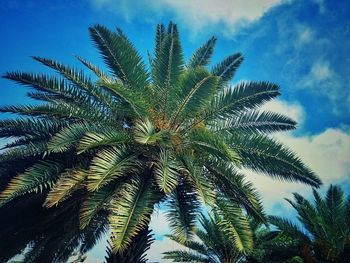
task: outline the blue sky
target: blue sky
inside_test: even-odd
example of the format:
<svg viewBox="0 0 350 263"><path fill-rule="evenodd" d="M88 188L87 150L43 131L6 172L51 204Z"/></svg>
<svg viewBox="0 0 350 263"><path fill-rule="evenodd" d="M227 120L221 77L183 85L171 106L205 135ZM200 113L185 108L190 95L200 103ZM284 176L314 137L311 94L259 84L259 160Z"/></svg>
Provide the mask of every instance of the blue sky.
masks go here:
<svg viewBox="0 0 350 263"><path fill-rule="evenodd" d="M79 66L73 55L79 55L101 66L101 60L88 35L87 27L99 23L112 29L117 26L123 30L135 44L145 58L148 50L152 50L154 42L154 30L157 23L171 20L178 24L187 59L193 50L213 35L219 38L213 61L216 62L230 54L239 51L243 52L245 60L234 80L267 80L280 84L282 95L278 101L267 104L266 108L288 114L299 122L299 127L294 133L275 135L296 151L311 168L315 170L324 182L323 191L331 183L339 183L348 189L350 173L350 45L350 2L343 0L336 1L328 0L194 0L190 1L180 0L129 1L125 0L63 0L59 1L21 0L0 0L0 74L14 70L45 72L44 68L30 59L33 55L52 58L71 65ZM275 182L263 176L247 172L247 176L251 179L262 194L267 211L274 214L292 214L282 197L290 197L295 190L307 196L311 190L307 187L289 183ZM27 90L4 79L0 79L0 105L28 103L25 95ZM150 259L160 261L160 253L173 244L167 240L161 239L161 235L168 231L164 215L161 211L153 220L152 225L157 226L155 230L158 240L150 253ZM104 242L89 255L89 262L102 262ZM3 114L0 118L9 117Z"/></svg>

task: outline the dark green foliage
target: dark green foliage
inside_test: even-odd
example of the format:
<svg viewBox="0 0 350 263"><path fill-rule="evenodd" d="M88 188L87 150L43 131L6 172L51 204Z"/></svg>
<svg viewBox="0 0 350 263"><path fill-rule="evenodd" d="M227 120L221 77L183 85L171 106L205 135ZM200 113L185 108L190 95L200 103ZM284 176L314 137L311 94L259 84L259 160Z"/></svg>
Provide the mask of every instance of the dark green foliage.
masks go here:
<svg viewBox="0 0 350 263"><path fill-rule="evenodd" d="M112 249L107 248L107 255L105 258L105 263L146 263L146 252L150 247L154 240L153 235L149 229L145 228L139 232L137 236L135 236L130 244L126 250L122 252L113 253Z"/></svg>
<svg viewBox="0 0 350 263"><path fill-rule="evenodd" d="M343 263L350 261L350 225L349 214L350 198L345 198L344 193L340 187L331 185L323 199L318 192L314 190L314 203L310 202L297 193L294 194L295 201L287 200L298 213L298 218L301 224L300 227L286 219L274 216L270 217L270 221L279 229L280 233L297 241L297 245L299 249L299 256L306 262L321 262L328 263L332 262Z"/></svg>

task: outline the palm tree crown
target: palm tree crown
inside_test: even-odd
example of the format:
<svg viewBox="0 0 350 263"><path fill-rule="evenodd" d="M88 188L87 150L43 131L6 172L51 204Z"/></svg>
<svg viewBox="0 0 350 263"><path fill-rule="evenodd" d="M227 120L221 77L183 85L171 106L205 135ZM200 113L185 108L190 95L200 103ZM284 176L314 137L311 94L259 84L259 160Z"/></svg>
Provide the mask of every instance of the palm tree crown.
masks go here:
<svg viewBox="0 0 350 263"><path fill-rule="evenodd" d="M95 223L100 213L107 213L113 252L123 252L138 233L148 225L154 206L162 201L166 201L169 221L176 237L185 240L190 238L201 203L211 207L225 218L227 227L240 250L249 249L250 243L239 237L247 230L243 227L237 228L230 217L230 212L242 207L251 215L265 220L259 196L251 183L245 181L243 176L237 172L237 167L245 167L278 179L296 181L317 187L320 183L319 178L290 150L267 135L272 132L294 129L296 123L288 117L278 113L258 111L258 107L281 94L278 85L267 82L241 82L231 87L230 82L243 59L240 53L230 55L211 69L207 69L216 41L213 37L196 51L187 63L185 63L176 25L170 22L167 31L163 25L157 25L155 52L149 56L149 70L133 45L119 28L115 33L98 24L88 29L108 68L108 73L79 57L79 61L95 74L94 78L87 77L84 72L49 59L32 57L37 61L59 73L61 77L42 74L15 72L8 73L3 77L33 88L27 95L40 102L33 105L5 106L0 108L1 112L20 114L20 118L0 121L0 136L14 138L4 148L0 158L1 191L0 200L2 204L17 202L19 196L32 197L34 192L45 196L44 206L49 209L73 203L79 207L79 228L83 230Z"/></svg>
<svg viewBox="0 0 350 263"><path fill-rule="evenodd" d="M340 187L331 185L323 199L316 190L313 191L314 199L314 205L296 192L294 195L295 201L287 200L297 212L302 228L286 219L274 216L270 217L271 223L278 227L282 234L286 235L293 238L298 241L299 251L300 255L306 263L317 262L337 262L341 263L349 262L350 258L350 197L345 198L344 193Z"/></svg>

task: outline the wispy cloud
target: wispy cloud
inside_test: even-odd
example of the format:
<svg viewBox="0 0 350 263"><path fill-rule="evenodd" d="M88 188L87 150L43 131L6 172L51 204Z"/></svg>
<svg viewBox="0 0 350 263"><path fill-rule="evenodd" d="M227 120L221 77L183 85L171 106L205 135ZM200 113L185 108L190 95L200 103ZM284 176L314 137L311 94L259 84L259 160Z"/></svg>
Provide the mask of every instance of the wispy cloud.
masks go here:
<svg viewBox="0 0 350 263"><path fill-rule="evenodd" d="M222 0L218 1L206 0L195 0L191 1L183 0L157 0L153 1L139 0L135 5L135 1L121 0L122 1L110 0L90 0L94 7L105 10L109 10L114 12L121 16L128 21L130 21L136 18L148 21L155 19L159 21L165 17L172 17L179 25L186 25L186 29L191 31L194 35L208 31L214 32L218 30L225 36L231 36L241 28L252 22L256 21L262 17L269 9L287 1L285 0Z"/></svg>

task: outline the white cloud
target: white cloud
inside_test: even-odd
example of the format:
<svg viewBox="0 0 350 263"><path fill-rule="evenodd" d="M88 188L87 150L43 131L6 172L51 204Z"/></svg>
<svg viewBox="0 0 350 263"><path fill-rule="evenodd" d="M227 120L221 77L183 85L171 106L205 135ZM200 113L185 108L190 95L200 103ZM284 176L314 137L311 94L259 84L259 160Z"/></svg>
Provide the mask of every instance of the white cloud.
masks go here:
<svg viewBox="0 0 350 263"><path fill-rule="evenodd" d="M194 0L190 1L184 0L160 0L150 1L142 0L137 2L125 0L118 1L114 0L91 0L93 6L102 9L108 9L115 12L127 20L131 20L136 17L138 18L142 17L146 20L155 19L159 21L163 18L165 13L169 14L177 23L186 25L186 28L196 34L205 31L216 26L220 25L221 33L226 36L231 36L240 28L248 23L255 21L262 17L269 9L287 1L283 0L220 0L216 1L208 0Z"/></svg>
<svg viewBox="0 0 350 263"><path fill-rule="evenodd" d="M298 122L299 126L301 125L304 120L304 116L305 116L304 110L301 105L297 102L290 102L286 103L285 101L281 100L274 100L264 104L261 108L263 110L273 111L274 112L283 114L289 117Z"/></svg>

